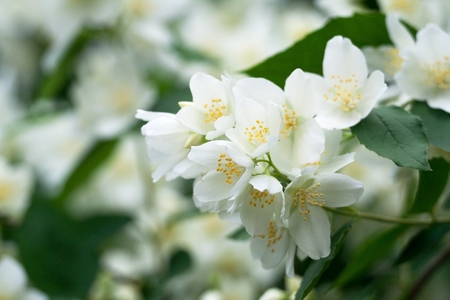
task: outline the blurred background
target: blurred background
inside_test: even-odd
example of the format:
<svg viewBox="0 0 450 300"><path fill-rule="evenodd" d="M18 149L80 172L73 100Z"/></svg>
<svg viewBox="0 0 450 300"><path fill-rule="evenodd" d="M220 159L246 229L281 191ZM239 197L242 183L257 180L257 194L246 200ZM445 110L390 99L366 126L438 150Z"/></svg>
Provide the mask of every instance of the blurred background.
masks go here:
<svg viewBox="0 0 450 300"><path fill-rule="evenodd" d="M139 132L143 122L134 118L137 109L177 113L179 101L190 101L189 78L198 71L217 76L225 72L235 75L284 49L325 24L329 18L377 9L402 8L372 1L211 0L0 0L0 299L257 299L269 289L292 291L298 288L298 278L286 282L283 267L267 271L251 258L248 242L239 239L239 225L222 221L216 215L199 213L191 200L192 182L180 180L153 183L151 176L153 167L146 154L145 140ZM357 150L357 162L342 171L366 183L366 193L358 206L392 215L398 215L403 208L408 184L418 176L410 170L404 170L364 149L350 144L344 147ZM384 227L378 224L361 222L351 233L343 255L368 235ZM396 292L402 286L393 284L385 293ZM346 293L336 292L333 299L345 298Z"/></svg>

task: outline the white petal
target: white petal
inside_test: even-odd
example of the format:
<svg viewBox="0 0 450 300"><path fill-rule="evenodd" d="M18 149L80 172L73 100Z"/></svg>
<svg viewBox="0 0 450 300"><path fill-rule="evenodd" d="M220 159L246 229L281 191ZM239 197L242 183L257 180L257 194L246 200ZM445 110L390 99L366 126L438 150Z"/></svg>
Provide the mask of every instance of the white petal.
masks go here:
<svg viewBox="0 0 450 300"><path fill-rule="evenodd" d="M352 204L356 202L361 196L364 190L362 182L357 181L352 178L345 175L334 173L320 173L315 176L314 183L317 187L317 192L324 195L320 199L326 202L325 206L334 207L338 207L347 206Z"/></svg>
<svg viewBox="0 0 450 300"><path fill-rule="evenodd" d="M315 95L312 90L312 87L310 83L310 79L301 69L295 69L289 76L286 80L285 89L285 93L287 98L295 112L297 116L301 116L306 118L310 118L314 117L317 113L319 108L319 103Z"/></svg>
<svg viewBox="0 0 450 300"><path fill-rule="evenodd" d="M321 164L317 170L317 173L324 172L329 173L333 173L339 170L350 163L354 161L354 153L347 153L347 154L336 156L332 158L324 163Z"/></svg>
<svg viewBox="0 0 450 300"><path fill-rule="evenodd" d="M327 42L323 63L323 71L324 77L328 79L333 76L340 76L344 79L349 78L354 74L356 79L363 83L368 74L368 72L365 58L361 50L354 46L349 39L336 36Z"/></svg>
<svg viewBox="0 0 450 300"><path fill-rule="evenodd" d="M386 17L386 23L389 35L391 40L396 47L401 49L404 48L414 46L415 42L413 37L408 30L404 25L400 23L398 16L393 14L388 14Z"/></svg>
<svg viewBox="0 0 450 300"><path fill-rule="evenodd" d="M253 189L250 185L250 188L248 188L244 191L244 195L241 195L242 198L241 213L240 215L242 223L245 227L247 231L251 236L260 235L266 233L268 227L273 216L274 210L274 203L269 199L273 196L270 194L267 196L262 196L259 191L253 191L253 195L249 194ZM259 198L258 195L261 195Z"/></svg>
<svg viewBox="0 0 450 300"><path fill-rule="evenodd" d="M275 103L280 106L285 103L285 97L282 89L270 81L266 79L262 78L245 78L240 80L239 80L233 90L238 101L243 98L248 98L252 99L266 107L269 101Z"/></svg>
<svg viewBox="0 0 450 300"><path fill-rule="evenodd" d="M210 104L212 99L220 99L225 102L227 99L222 81L219 80L214 77L204 73L199 72L192 76L189 84L193 99L193 100L199 107L203 107L204 104ZM228 103L225 103L226 106Z"/></svg>
<svg viewBox="0 0 450 300"><path fill-rule="evenodd" d="M213 170L208 173L200 180L194 185L194 193L197 198L199 202L209 202L222 200L227 199L231 197L231 190L233 185L227 183L225 174L222 172L218 172Z"/></svg>
<svg viewBox="0 0 450 300"><path fill-rule="evenodd" d="M257 175L259 176L254 176L250 179L249 183L256 189L260 190L261 191L268 190L269 194L274 194L278 193L282 191L282 186L279 181L275 178L271 176L267 175Z"/></svg>
<svg viewBox="0 0 450 300"><path fill-rule="evenodd" d="M206 135L209 131L214 130L213 124L205 122L205 114L203 110L196 106L185 106L180 110L178 111L177 116L177 120L182 124L194 132L204 135Z"/></svg>
<svg viewBox="0 0 450 300"><path fill-rule="evenodd" d="M261 261L263 268L268 269L273 268L279 264L282 260L286 254L289 244L289 234L285 228L275 228L271 231L274 235L270 239L272 242L268 243L269 240L269 232L264 237L258 236L253 237L250 244L250 247L253 258Z"/></svg>
<svg viewBox="0 0 450 300"><path fill-rule="evenodd" d="M297 246L310 257L316 260L328 256L330 252L330 224L327 216L321 208L314 206L309 206L310 212L308 215L301 215L296 211L294 211L289 219L289 231Z"/></svg>
<svg viewBox="0 0 450 300"><path fill-rule="evenodd" d="M373 71L370 75L366 81L362 89L361 94L361 100L357 104L356 108L361 115L361 118L365 118L368 115L387 88L387 86L384 82L384 74L380 71Z"/></svg>
<svg viewBox="0 0 450 300"><path fill-rule="evenodd" d="M294 165L299 167L304 165L304 164L316 162L320 160L321 156L325 149L325 137L324 133L322 129L315 119L307 119L305 120L298 120L297 128L294 132L293 151L293 156L292 158Z"/></svg>

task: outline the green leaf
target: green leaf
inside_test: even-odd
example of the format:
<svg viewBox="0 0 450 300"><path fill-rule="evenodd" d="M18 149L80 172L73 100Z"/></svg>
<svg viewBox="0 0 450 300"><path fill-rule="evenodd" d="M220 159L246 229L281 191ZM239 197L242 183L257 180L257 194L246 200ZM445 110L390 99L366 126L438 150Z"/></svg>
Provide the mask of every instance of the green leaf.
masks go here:
<svg viewBox="0 0 450 300"><path fill-rule="evenodd" d="M48 295L53 299L57 297L85 299L91 285L96 277L99 265L99 251L100 243L110 236L123 226L130 219L122 216L111 216L93 217L86 221L75 220L62 210L57 208L51 201L38 201L34 199L16 235L16 240L19 250L21 261L33 285Z"/></svg>
<svg viewBox="0 0 450 300"><path fill-rule="evenodd" d="M338 252L348 231L350 230L352 223L348 222L341 227L336 233L334 233L331 239L331 251L329 256L318 260L312 261L309 265L304 274L302 279L301 284L295 296L295 300L300 300L305 298L318 282L323 272L327 269L334 258Z"/></svg>
<svg viewBox="0 0 450 300"><path fill-rule="evenodd" d="M430 161L430 164L433 171L431 172L421 171L419 174L419 180L418 189L414 200L411 206L408 211L408 213L414 214L414 213L431 212L436 204L446 185L448 178L450 170L450 165L445 159L437 158Z"/></svg>
<svg viewBox="0 0 450 300"><path fill-rule="evenodd" d="M359 123L351 128L352 132L357 138L361 144L365 145L368 149L373 151L383 157L391 159L398 166L415 168L423 171L427 171L431 170L427 160L427 155L426 151L428 146L427 138L420 120L399 107L389 106L391 107L380 107L373 109L369 115Z"/></svg>
<svg viewBox="0 0 450 300"><path fill-rule="evenodd" d="M377 234L371 237L359 245L352 256L350 261L334 283L334 286L342 287L349 283L368 271L376 262L387 256L392 252L393 248L397 241L406 231L409 227L401 225L403 226L395 226L383 232Z"/></svg>
<svg viewBox="0 0 450 300"><path fill-rule="evenodd" d="M85 156L74 170L66 181L64 186L60 194L56 197L55 202L59 205L63 205L67 199L70 194L78 187L89 179L92 175L95 169L101 165L112 153L117 143L117 138L112 140L108 140L98 141Z"/></svg>
<svg viewBox="0 0 450 300"><path fill-rule="evenodd" d="M443 236L450 231L450 224L443 224L423 229L416 234L408 243L404 248L396 260L394 265L398 265L411 260L421 255L422 254L429 253L431 249L435 249L438 245Z"/></svg>
<svg viewBox="0 0 450 300"><path fill-rule="evenodd" d="M188 270L192 265L192 261L190 256L188 252L181 250L179 250L173 254L170 260L170 262L168 271L167 278L177 275Z"/></svg>
<svg viewBox="0 0 450 300"><path fill-rule="evenodd" d="M286 78L293 72L295 68L300 68L304 71L318 74L322 74L322 63L326 44L333 36L340 35L349 38L353 44L359 47L366 46L377 46L385 44L392 44L388 35L385 23L385 16L378 13L370 14L356 14L348 18L340 18L332 19L322 28L308 35L283 52L275 55L260 64L249 69L244 72L254 77L262 77L268 79L283 88Z"/></svg>
<svg viewBox="0 0 450 300"><path fill-rule="evenodd" d="M419 116L423 123L429 142L433 145L446 151L450 151L450 135L448 131L442 128L450 128L450 114L446 112L439 109L435 109L431 108L424 102L415 101L412 106L411 111L415 115Z"/></svg>
<svg viewBox="0 0 450 300"><path fill-rule="evenodd" d="M250 239L251 237L247 232L245 228L243 227L242 227L227 235L227 238L234 240L239 240L244 241Z"/></svg>

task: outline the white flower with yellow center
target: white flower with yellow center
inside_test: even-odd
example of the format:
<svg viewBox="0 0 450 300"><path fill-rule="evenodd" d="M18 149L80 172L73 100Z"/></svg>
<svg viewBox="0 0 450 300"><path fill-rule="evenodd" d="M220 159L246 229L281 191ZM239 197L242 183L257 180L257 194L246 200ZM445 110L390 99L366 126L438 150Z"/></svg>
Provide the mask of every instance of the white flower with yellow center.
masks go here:
<svg viewBox="0 0 450 300"><path fill-rule="evenodd" d="M138 110L135 117L149 122L140 129L146 139L148 155L151 161L158 163L158 167L152 175L155 182L165 176L169 180L173 179L179 176L186 178L195 178L203 170L186 158L192 146L201 144L203 136L197 134L193 134L189 129L179 122L174 114L166 113L161 113Z"/></svg>
<svg viewBox="0 0 450 300"><path fill-rule="evenodd" d="M282 191L282 186L276 178L263 174L261 175L253 176L249 181L247 188L239 196L236 201L240 202L240 219L247 231L252 236L262 234L266 231L272 218L279 220L284 210L284 199Z"/></svg>
<svg viewBox="0 0 450 300"><path fill-rule="evenodd" d="M395 78L400 88L414 99L427 101L430 107L441 109L450 113L450 35L434 24L430 24L418 32L415 46L405 50L403 55L404 61L402 65L402 69L396 74Z"/></svg>
<svg viewBox="0 0 450 300"><path fill-rule="evenodd" d="M204 73L197 73L190 79L190 87L192 94L193 102L179 102L182 107L177 114L178 121L194 132L204 135L209 141L223 135L226 130L234 126L233 106L231 88L231 81L227 78L223 76L221 81L211 76Z"/></svg>
<svg viewBox="0 0 450 300"><path fill-rule="evenodd" d="M230 128L225 132L227 137L233 142L240 146L244 151L246 153L252 157L258 157L270 151L277 144L280 132L281 124L281 117L279 109L277 105L271 102L268 103L266 107L252 99L248 98L243 98L237 103L235 112L236 122L235 128Z"/></svg>
<svg viewBox="0 0 450 300"><path fill-rule="evenodd" d="M363 184L345 175L332 173L321 173L314 175L315 168L305 168L300 176L296 177L287 187L285 191L286 211L284 216L287 221L289 231L296 245L306 254L313 259L317 259L328 256L330 252L330 224L327 216L322 207L339 207L351 205L359 199L363 192Z"/></svg>
<svg viewBox="0 0 450 300"><path fill-rule="evenodd" d="M362 52L347 39L340 36L336 36L327 42L323 63L323 77L311 75L314 82L314 89L320 102L320 109L315 119L323 128L330 129L341 129L350 127L357 124L361 119L367 116L386 89L383 72L379 71L372 72L369 77L365 58Z"/></svg>
<svg viewBox="0 0 450 300"><path fill-rule="evenodd" d="M207 168L208 172L194 185L194 195L199 202L211 202L231 199L235 199L246 187L251 177L255 165L252 159L233 143L228 141L212 141L199 146L193 147L188 157L191 161Z"/></svg>

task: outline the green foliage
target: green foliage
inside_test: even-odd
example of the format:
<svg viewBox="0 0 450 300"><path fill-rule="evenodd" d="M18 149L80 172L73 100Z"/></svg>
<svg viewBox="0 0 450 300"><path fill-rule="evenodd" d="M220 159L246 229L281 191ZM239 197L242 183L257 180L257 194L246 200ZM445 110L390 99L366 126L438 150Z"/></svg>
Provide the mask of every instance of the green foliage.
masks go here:
<svg viewBox="0 0 450 300"><path fill-rule="evenodd" d="M439 109L435 109L431 108L424 102L415 101L412 106L411 112L416 115L422 120L429 142L433 145L446 151L450 151L450 135L447 130L442 130L445 128L450 128L450 114L447 113Z"/></svg>
<svg viewBox="0 0 450 300"><path fill-rule="evenodd" d="M419 175L419 180L418 189L414 201L407 212L412 214L417 213L427 212L431 213L433 209L444 189L446 185L450 170L450 164L443 159L439 158L440 159L434 159L429 162L433 171L431 172L421 171Z"/></svg>
<svg viewBox="0 0 450 300"><path fill-rule="evenodd" d="M342 287L358 279L358 277L365 273L376 263L380 260L388 256L392 251L398 239L407 231L408 227L403 225L399 225L390 228L369 238L358 246L345 268L334 283L334 286Z"/></svg>
<svg viewBox="0 0 450 300"><path fill-rule="evenodd" d="M401 108L392 106L390 107L380 107L373 109L369 115L359 123L351 128L352 132L357 138L361 144L365 145L369 149L381 156L390 159L399 166L415 168L423 171L427 171L431 170L427 160L427 152L428 142L421 121Z"/></svg>
<svg viewBox="0 0 450 300"><path fill-rule="evenodd" d="M338 230L334 234L331 239L330 256L317 260L311 262L308 266L304 274L302 279L301 284L296 294L295 300L300 300L305 298L318 282L320 278L323 273L329 266L332 261L338 252L343 242L346 235L350 229L353 223L349 222L345 224Z"/></svg>
<svg viewBox="0 0 450 300"><path fill-rule="evenodd" d="M67 201L68 197L74 190L85 182L89 180L93 173L95 169L102 165L113 152L118 141L116 138L112 140L108 140L98 141L85 156L80 162L77 167L73 170L70 176L66 181L62 191L57 197L55 201L58 205L62 205Z"/></svg>
<svg viewBox="0 0 450 300"><path fill-rule="evenodd" d="M428 254L431 249L436 249L439 243L442 239L444 235L450 231L450 224L442 224L420 230L419 232L412 237L399 255L395 262L396 265L398 265L408 261L410 261L424 254Z"/></svg>
<svg viewBox="0 0 450 300"><path fill-rule="evenodd" d="M283 88L286 79L294 69L299 68L306 72L310 72L318 74L322 74L322 64L325 46L329 39L337 35L349 38L353 44L359 47L368 46L377 46L391 43L386 27L384 15L376 13L370 14L357 14L348 18L336 18L331 20L322 28L308 35L302 40L299 41L291 47L284 51L271 57L260 64L249 69L244 72L254 77L262 77L268 79Z"/></svg>
<svg viewBox="0 0 450 300"><path fill-rule="evenodd" d="M76 298L85 299L92 283L97 274L99 263L99 246L109 237L131 220L128 216L95 216L83 221L74 219L66 213L56 207L45 199L35 199L29 209L17 234L16 239L20 254L21 260L33 285L47 294L51 297L58 297L71 299Z"/></svg>

